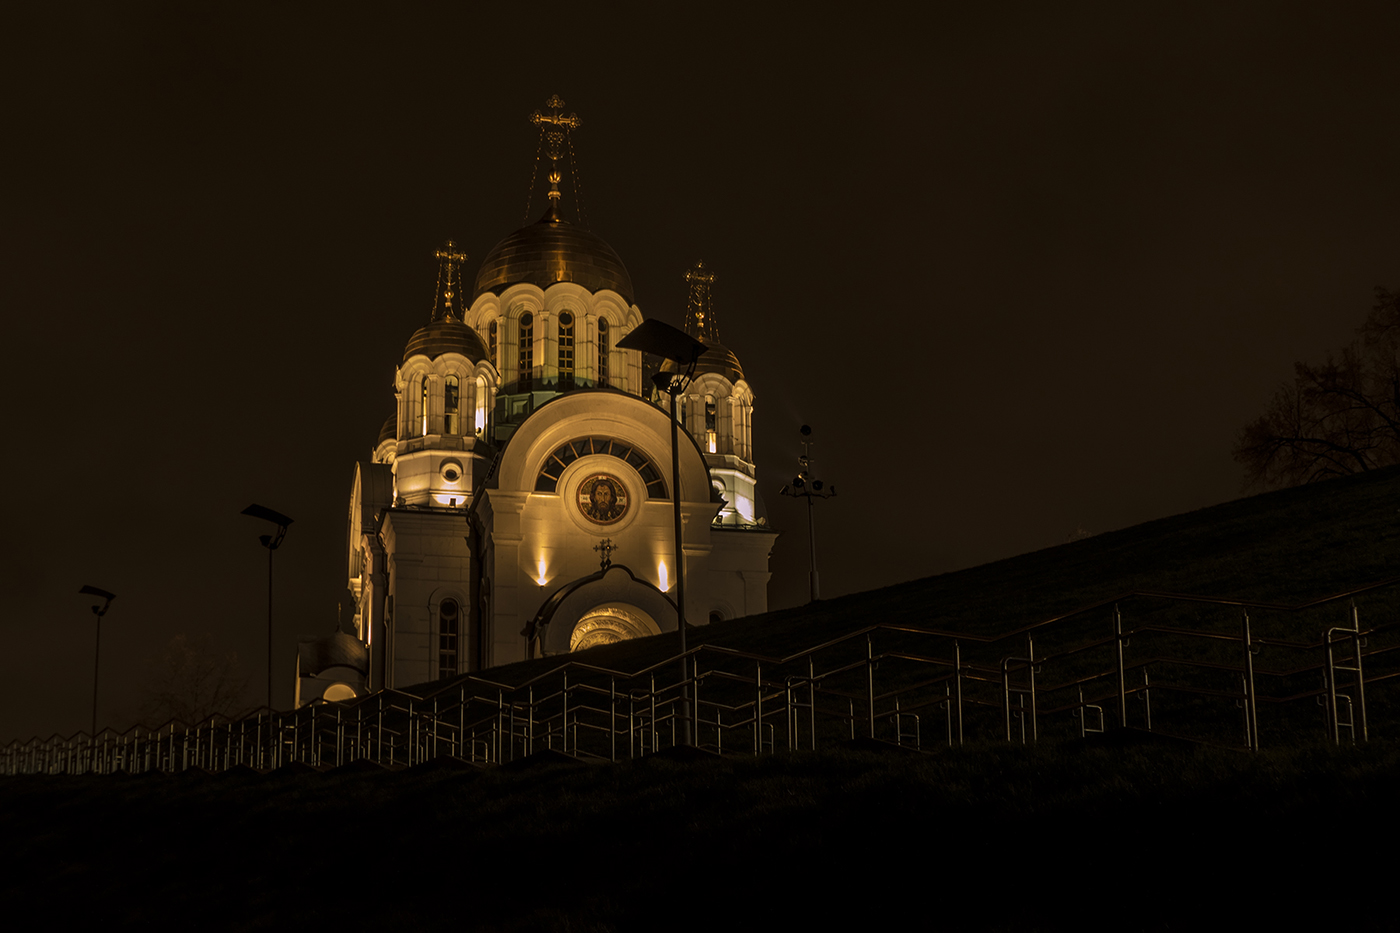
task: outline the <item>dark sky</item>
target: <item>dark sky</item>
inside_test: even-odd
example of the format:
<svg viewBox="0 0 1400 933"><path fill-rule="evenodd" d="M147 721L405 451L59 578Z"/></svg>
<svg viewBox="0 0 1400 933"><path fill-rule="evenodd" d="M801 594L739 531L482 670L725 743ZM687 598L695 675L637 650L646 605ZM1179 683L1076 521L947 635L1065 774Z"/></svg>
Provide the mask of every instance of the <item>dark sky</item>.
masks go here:
<svg viewBox="0 0 1400 933"><path fill-rule="evenodd" d="M777 495L800 450L798 425L813 425L818 473L841 491L818 511L823 596L839 595L969 566L1240 496L1233 440L1299 358L1315 359L1352 338L1380 284L1400 288L1400 92L1394 53L1400 7L1269 3L974 6L853 21L808 7L715 9L647 7L603 13L541 3L507 15L460 3L362 15L343 6L92 4L6 8L0 33L6 188L0 217L5 370L11 414L3 478L9 492L0 659L0 740L86 727L94 634L82 583L120 594L104 625L102 721L135 717L147 660L179 632L238 651L262 692L266 529L238 512L257 501L297 519L277 557L277 699L290 703L296 637L331 631L343 596L346 511L352 472L393 407L391 380L406 340L431 312L436 248L450 235L468 251L468 270L522 221L537 136L525 117L555 92L585 121L576 136L587 219L628 264L643 314L680 323L686 269L700 258L716 271L717 320L753 384L760 486L778 528L769 605L784 608L806 599L806 528L801 504Z"/></svg>

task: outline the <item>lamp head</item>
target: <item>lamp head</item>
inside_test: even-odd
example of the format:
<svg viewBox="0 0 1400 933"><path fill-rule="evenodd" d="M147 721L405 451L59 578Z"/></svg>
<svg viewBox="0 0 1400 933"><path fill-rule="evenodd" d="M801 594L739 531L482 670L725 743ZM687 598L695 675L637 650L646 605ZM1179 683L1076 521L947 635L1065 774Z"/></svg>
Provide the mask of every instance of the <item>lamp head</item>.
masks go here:
<svg viewBox="0 0 1400 933"><path fill-rule="evenodd" d="M271 550L277 549L283 541L288 527L294 521L289 517L275 510L256 504L252 504L243 510L242 514L272 522L278 526L275 535L264 535L259 538L261 544Z"/></svg>
<svg viewBox="0 0 1400 933"><path fill-rule="evenodd" d="M670 359L685 367L694 364L707 348L704 344L675 327L655 319L648 318L615 344L618 348L638 350Z"/></svg>
<svg viewBox="0 0 1400 933"><path fill-rule="evenodd" d="M116 598L114 594L97 587L89 585L84 585L79 592L83 595L90 595L103 599L104 603L100 607L96 605L91 606L92 612L98 616L100 620L108 609L112 600Z"/></svg>

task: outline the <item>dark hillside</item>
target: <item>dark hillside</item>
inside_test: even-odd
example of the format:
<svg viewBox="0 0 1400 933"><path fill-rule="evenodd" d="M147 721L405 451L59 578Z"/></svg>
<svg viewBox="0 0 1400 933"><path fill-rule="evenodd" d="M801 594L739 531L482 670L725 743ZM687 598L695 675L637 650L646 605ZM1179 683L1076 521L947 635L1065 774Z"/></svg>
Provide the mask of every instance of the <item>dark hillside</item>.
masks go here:
<svg viewBox="0 0 1400 933"><path fill-rule="evenodd" d="M0 779L0 896L16 918L40 916L59 928L253 930L306 929L540 931L555 933L738 929L845 929L1185 931L1228 927L1394 929L1395 903L1387 841L1400 826L1394 787L1400 772L1400 752L1392 742L1361 749L1281 750L1254 755L1205 749L1113 749L1069 743L1049 748L987 747L929 754L840 751L680 762L654 758L624 763L457 770L428 765L397 772L351 767L320 773L291 767L263 776L250 773Z"/></svg>
<svg viewBox="0 0 1400 933"><path fill-rule="evenodd" d="M878 722L899 709L922 711L923 719L945 719L956 640L966 669L964 714L970 739L1004 737L1001 665L1010 657L1014 678L1026 676L1013 659L1035 655L1037 668L1042 737L1077 735L1084 706L1089 723L1118 720L1226 745L1249 745L1249 728L1233 711L1249 688L1241 638L1242 600L1248 607L1260 740L1275 742L1329 728L1321 702L1324 630L1350 623L1349 601L1343 599L1301 612L1286 608L1400 576L1400 467L1247 498L972 568L797 608L691 629L691 645L719 646L746 654L747 660L702 650L698 667L733 675L708 681L708 697L738 710L752 697L731 678L754 678L761 655L764 682L776 684L808 676L806 651L829 642L840 642L815 654L811 662L827 693L817 729L832 738L859 730L866 688L863 668L827 677L821 673L864 663L866 638L847 638L870 626L911 626L948 633L938 636L882 631L872 634L871 649L879 659ZM1367 640L1367 678L1381 678L1368 701L1373 722L1392 716L1389 674L1400 675L1395 586L1358 594L1356 605ZM488 676L493 683L520 684L568 664L637 672L676 654L678 638L666 635L494 669ZM1140 704L1122 713L1112 644L1114 604L1123 612L1126 697ZM421 696L496 695L496 688L467 678L411 688ZM1133 594L1184 594L1217 600L1205 602ZM930 660L914 663L894 656L911 654Z"/></svg>
<svg viewBox="0 0 1400 933"><path fill-rule="evenodd" d="M983 636L1001 634L1136 590L1186 593L1293 604L1400 575L1400 471L1400 467L1250 497L959 571L780 611L693 629L691 640L775 655L789 655L874 623L925 626ZM595 649L583 655L597 665L633 670L675 653L676 636L663 636ZM559 662L545 659L497 668L492 676L507 682L523 679ZM908 530L912 547L919 529Z"/></svg>
<svg viewBox="0 0 1400 933"><path fill-rule="evenodd" d="M1322 628L1346 621L1346 601L1309 611L1249 610L1262 647L1253 662L1267 689L1260 689L1262 751L1244 752L1173 740L1165 732L1239 746L1241 606L1123 597L1123 617L1137 627L1128 646L1131 730L1077 738L1078 710L1055 698L1084 688L1111 726L1117 714L1104 644L1050 662L1046 652L1088 638L1103 641L1112 605L1035 630L1041 738L1037 748L1005 742L997 658L1029 648L1023 635L978 642L1135 590L1187 592L1290 605L1396 574L1400 469L1263 495L967 570L695 630L696 639L757 654L789 655L879 623L959 632L969 739L964 747L945 748L938 703L947 669L910 663L894 655L929 643L932 654L953 644L950 636L877 630L880 736L889 740L887 713L895 695L907 714L930 669L944 680L924 706L923 752L844 736L851 723L837 716L826 723L818 752L678 756L673 751L614 763L565 759L557 750L538 752L502 766L473 766L444 756L405 770L363 761L320 771L300 763L262 774L242 766L212 775L197 768L174 774L0 778L0 894L16 916L41 915L67 926L143 929L169 924L219 930L310 928L591 932L712 929L1191 930L1248 924L1289 930L1344 922L1350 929L1394 929L1395 901L1386 842L1400 826L1396 718L1389 710L1384 650L1389 635L1373 632L1367 656L1372 742L1338 748L1328 743L1317 703L1316 646L1289 647L1289 639L1315 641ZM638 670L675 650L674 635L595 649L581 659L613 670ZM1382 588L1357 599L1364 626L1394 619L1394 593ZM561 667L566 659L549 658L488 672L501 683L520 683ZM713 703L753 693L752 681L704 681L702 692ZM826 699L858 690L868 668L821 680ZM754 656L702 655L701 670L753 670ZM863 637L817 654L827 668L852 655L864 665ZM493 696L496 688L465 680L415 689L448 698L469 688ZM762 659L765 687L802 666ZM1143 731L1150 665L1155 735Z"/></svg>

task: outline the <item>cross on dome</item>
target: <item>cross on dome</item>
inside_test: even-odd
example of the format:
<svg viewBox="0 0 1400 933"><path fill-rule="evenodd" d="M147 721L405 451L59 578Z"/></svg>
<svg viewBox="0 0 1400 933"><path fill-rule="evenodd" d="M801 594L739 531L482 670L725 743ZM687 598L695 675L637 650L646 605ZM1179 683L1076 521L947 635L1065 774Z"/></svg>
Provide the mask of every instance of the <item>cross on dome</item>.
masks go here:
<svg viewBox="0 0 1400 933"><path fill-rule="evenodd" d="M545 103L546 110L537 109L530 114L529 121L541 129L540 147L546 147L551 164L546 177L550 187L547 193L552 211L556 209L562 196L560 186L563 176L560 170L560 161L567 147L573 178L574 194L580 222L583 223L580 189L576 160L573 155L571 132L580 127L582 122L576 113L563 114L564 100L555 93ZM527 200L526 219L530 213L530 202L534 192L534 178L532 174L530 196ZM539 159L537 150L535 171L537 172Z"/></svg>
<svg viewBox="0 0 1400 933"><path fill-rule="evenodd" d="M459 299L462 294L461 265L467 258L467 254L458 250L454 241L448 239L442 248L435 251L433 256L439 260L439 270L431 321L463 321L463 314L461 308L454 304L454 299Z"/></svg>
<svg viewBox="0 0 1400 933"><path fill-rule="evenodd" d="M698 261L694 268L685 273L684 277L689 286L689 291L685 319L685 332L708 346L719 344L718 328L712 306L711 287L717 276L707 270L703 261Z"/></svg>

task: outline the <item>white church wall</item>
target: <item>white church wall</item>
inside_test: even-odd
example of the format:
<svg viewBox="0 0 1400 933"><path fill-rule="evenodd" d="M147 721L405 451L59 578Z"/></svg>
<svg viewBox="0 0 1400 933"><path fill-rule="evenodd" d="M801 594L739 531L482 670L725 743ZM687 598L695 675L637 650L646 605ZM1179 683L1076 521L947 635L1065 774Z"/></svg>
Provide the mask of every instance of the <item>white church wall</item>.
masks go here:
<svg viewBox="0 0 1400 933"><path fill-rule="evenodd" d="M466 612L472 604L469 592L472 568L470 550L466 540L466 523L462 513L392 509L386 515L382 535L389 558L390 589L393 602L393 659L390 685L409 685L437 678L437 647L434 639L436 611L444 594L456 596Z"/></svg>

